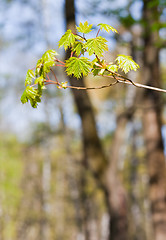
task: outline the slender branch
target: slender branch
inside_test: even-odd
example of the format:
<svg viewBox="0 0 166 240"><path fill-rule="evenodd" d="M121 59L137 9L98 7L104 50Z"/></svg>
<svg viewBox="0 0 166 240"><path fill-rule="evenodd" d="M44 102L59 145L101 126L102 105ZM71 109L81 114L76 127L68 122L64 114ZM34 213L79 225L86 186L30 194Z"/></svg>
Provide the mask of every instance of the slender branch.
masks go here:
<svg viewBox="0 0 166 240"><path fill-rule="evenodd" d="M164 89L159 88L146 85L134 82L130 79L124 79L122 78L124 77L119 74L122 77L117 77L117 76L113 74L114 75L102 75L104 77L108 77L116 80L114 81L116 82L111 83L107 85L103 85L98 87L83 87L69 86L65 86L65 88L67 88L79 90L94 90L106 88L116 85L117 83L121 83L135 86L135 87L147 89L157 91L166 93L166 90ZM52 84L54 84L60 86L62 88L64 88L61 83L57 80L55 73L51 70L52 71L54 76L56 80L57 81L49 80L45 80L45 85ZM102 76L101 75L97 75L100 76Z"/></svg>
<svg viewBox="0 0 166 240"><path fill-rule="evenodd" d="M74 57L73 56L73 52L71 50L70 58Z"/></svg>
<svg viewBox="0 0 166 240"><path fill-rule="evenodd" d="M63 64L64 65L66 64L62 61L56 58L56 60L54 61L56 61Z"/></svg>
<svg viewBox="0 0 166 240"><path fill-rule="evenodd" d="M126 81L115 78L116 80L115 82L111 83L108 85L104 85L97 87L80 87L70 86L66 86L66 88L70 88L80 90L90 90L101 89L110 87L118 83L122 83L126 84L133 85L133 82ZM166 93L166 90L164 89L162 89L155 87L144 85L145 84L134 83L134 86L141 88L148 89L152 90ZM113 79L115 77L114 75Z"/></svg>
<svg viewBox="0 0 166 240"><path fill-rule="evenodd" d="M56 66L66 67L65 66L64 64L56 64Z"/></svg>
<svg viewBox="0 0 166 240"><path fill-rule="evenodd" d="M66 86L66 88L74 89L79 90L93 90L107 88L117 84L119 81L115 81L115 82L108 84L110 85L105 85L97 87L82 87L70 86Z"/></svg>
<svg viewBox="0 0 166 240"><path fill-rule="evenodd" d="M134 83L133 81L131 82L120 80L118 80L118 82L127 84L136 86L137 87L141 88L148 89L152 90L166 93L166 90L164 89L159 88L146 85L137 83L136 82Z"/></svg>
<svg viewBox="0 0 166 240"><path fill-rule="evenodd" d="M125 77L119 74L114 74L112 75L102 75L103 77L107 77L116 79L119 83L122 83L132 85L139 88L149 89L152 90L166 93L166 90L164 89L159 88L146 85L135 82L132 81L132 80ZM117 78L118 77L115 77L115 75L121 76Z"/></svg>
<svg viewBox="0 0 166 240"><path fill-rule="evenodd" d="M51 69L50 69L58 85L60 85L60 84L53 70Z"/></svg>
<svg viewBox="0 0 166 240"><path fill-rule="evenodd" d="M100 27L96 35L97 38L101 29Z"/></svg>

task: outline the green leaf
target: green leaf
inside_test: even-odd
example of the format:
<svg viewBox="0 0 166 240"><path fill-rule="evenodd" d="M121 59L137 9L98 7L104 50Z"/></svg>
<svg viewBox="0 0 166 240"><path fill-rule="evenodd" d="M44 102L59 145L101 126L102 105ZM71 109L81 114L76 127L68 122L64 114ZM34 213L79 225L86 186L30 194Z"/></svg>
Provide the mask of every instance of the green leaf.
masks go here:
<svg viewBox="0 0 166 240"><path fill-rule="evenodd" d="M72 47L74 43L76 38L75 36L70 29L66 31L66 32L61 38L59 42L59 48L63 46L64 46L64 48L66 51L68 47L69 48Z"/></svg>
<svg viewBox="0 0 166 240"><path fill-rule="evenodd" d="M66 62L66 71L68 75L73 75L77 78L79 78L83 76L87 76L89 72L91 67L91 63L88 58L82 57L80 58L73 57L69 58Z"/></svg>
<svg viewBox="0 0 166 240"><path fill-rule="evenodd" d="M72 49L73 53L74 51L77 57L78 55L79 57L80 53L84 54L84 44L81 42L75 42L73 47Z"/></svg>
<svg viewBox="0 0 166 240"><path fill-rule="evenodd" d="M118 33L118 31L114 28L111 26L107 24L99 23L101 24L96 25L99 26L100 26L101 30L104 28L104 30L108 32L109 33L111 31Z"/></svg>
<svg viewBox="0 0 166 240"><path fill-rule="evenodd" d="M43 78L45 78L45 74L49 72L50 72L50 68L54 66L55 66L55 58L56 60L55 56L58 55L56 51L54 50L50 50L46 51L42 56L41 59L38 60L36 67L36 72L35 70L36 77L39 76L43 76Z"/></svg>
<svg viewBox="0 0 166 240"><path fill-rule="evenodd" d="M39 77L42 73L43 69L43 59L42 58L37 61L35 73L36 77L39 75Z"/></svg>
<svg viewBox="0 0 166 240"><path fill-rule="evenodd" d="M93 24L88 25L88 24L87 20L83 25L80 21L79 27L76 27L79 33L80 32L86 34L90 32L92 28Z"/></svg>
<svg viewBox="0 0 166 240"><path fill-rule="evenodd" d="M32 82L32 78L36 78L35 77L33 70L28 70L26 76L25 82L25 86L28 85L30 85Z"/></svg>
<svg viewBox="0 0 166 240"><path fill-rule="evenodd" d="M37 103L40 102L41 102L41 96L38 91L38 89L35 89L35 88L31 86L27 86L23 93L21 97L21 102L24 104L29 101L30 101L32 107L35 108L37 107Z"/></svg>
<svg viewBox="0 0 166 240"><path fill-rule="evenodd" d="M108 51L108 47L106 43L107 41L106 39L100 36L99 37L88 39L84 46L86 49L87 47L87 50L89 54L90 55L95 54L99 57L101 57L103 53L103 51Z"/></svg>
<svg viewBox="0 0 166 240"><path fill-rule="evenodd" d="M45 61L55 60L55 56L59 55L58 54L55 50L48 50L43 54L42 59Z"/></svg>
<svg viewBox="0 0 166 240"><path fill-rule="evenodd" d="M91 72L92 70L93 75L95 76L104 74L105 68L104 67L100 67L100 64L98 60L97 59L97 58L93 60L93 64L94 63ZM101 62L102 64L106 62L104 60L103 59Z"/></svg>
<svg viewBox="0 0 166 240"><path fill-rule="evenodd" d="M34 83L37 84L39 84L41 86L44 84L44 80L42 76L41 76L37 78L36 78Z"/></svg>
<svg viewBox="0 0 166 240"><path fill-rule="evenodd" d="M132 70L136 71L139 67L139 65L133 60L131 56L122 55L118 55L118 58L117 56L116 60L118 64L120 69L121 68L125 73L127 73L131 70Z"/></svg>
<svg viewBox="0 0 166 240"><path fill-rule="evenodd" d="M45 74L50 72L50 68L54 66L55 66L55 62L51 60L49 61L45 61L43 65L43 77L45 77Z"/></svg>
<svg viewBox="0 0 166 240"><path fill-rule="evenodd" d="M113 72L117 72L118 70L118 66L115 64L111 64L113 65L107 65L107 70Z"/></svg>

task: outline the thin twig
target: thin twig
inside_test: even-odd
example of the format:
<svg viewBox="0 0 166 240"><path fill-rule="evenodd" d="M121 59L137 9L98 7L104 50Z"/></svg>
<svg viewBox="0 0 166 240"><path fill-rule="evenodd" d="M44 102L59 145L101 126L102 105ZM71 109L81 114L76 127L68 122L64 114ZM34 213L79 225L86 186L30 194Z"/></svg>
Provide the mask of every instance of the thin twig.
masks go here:
<svg viewBox="0 0 166 240"><path fill-rule="evenodd" d="M110 85L105 85L97 87L82 87L70 86L66 86L66 88L69 88L79 90L93 90L107 88L117 84L119 81L118 80L114 82L109 84Z"/></svg>
<svg viewBox="0 0 166 240"><path fill-rule="evenodd" d="M115 74L111 75L101 75L104 77L115 78L119 83L123 83L127 84L132 85L139 88L149 89L152 90L166 93L166 90L164 89L159 88L146 85L134 82L130 79L123 76L119 74ZM115 77L116 75L121 76L117 78Z"/></svg>
<svg viewBox="0 0 166 240"><path fill-rule="evenodd" d="M62 61L56 58L56 60L54 61L62 63L64 65L66 64Z"/></svg>
<svg viewBox="0 0 166 240"><path fill-rule="evenodd" d="M131 82L120 80L118 80L118 82L127 84L136 86L137 87L141 88L148 89L152 90L166 93L166 90L164 89L159 88L146 85L137 83L135 82L133 85L133 81Z"/></svg>
<svg viewBox="0 0 166 240"><path fill-rule="evenodd" d="M97 38L101 29L100 27L96 35Z"/></svg>
<svg viewBox="0 0 166 240"><path fill-rule="evenodd" d="M50 69L52 73L53 74L56 81L59 86L60 84L53 70L51 69Z"/></svg>

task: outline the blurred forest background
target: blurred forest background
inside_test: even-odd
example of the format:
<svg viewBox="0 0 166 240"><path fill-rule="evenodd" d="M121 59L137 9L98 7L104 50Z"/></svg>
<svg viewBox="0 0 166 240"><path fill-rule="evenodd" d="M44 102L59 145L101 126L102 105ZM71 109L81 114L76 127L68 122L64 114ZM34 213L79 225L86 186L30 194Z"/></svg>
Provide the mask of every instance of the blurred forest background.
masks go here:
<svg viewBox="0 0 166 240"><path fill-rule="evenodd" d="M131 55L141 68L135 73L130 73L129 77L134 81L153 86L166 88L166 5L165 0L76 0L39 0L0 0L0 139L0 240L152 240L166 240L166 170L165 165L166 143L166 94L137 88L123 84L102 90L80 91L59 90L54 86L49 87L37 109L32 109L29 104L21 105L20 98L24 88L24 82L27 70L34 67L38 58L48 49L55 49L64 60L65 54L58 46L58 41L67 28L74 28L75 24L87 21L95 26L99 23L106 23L116 28L120 34L103 34L109 42L110 52L104 56L108 61L112 61L118 53L122 54ZM59 80L64 82L68 80L74 85L98 86L107 83L108 79L90 76L78 81L72 78L68 79L62 69L56 70L56 74Z"/></svg>

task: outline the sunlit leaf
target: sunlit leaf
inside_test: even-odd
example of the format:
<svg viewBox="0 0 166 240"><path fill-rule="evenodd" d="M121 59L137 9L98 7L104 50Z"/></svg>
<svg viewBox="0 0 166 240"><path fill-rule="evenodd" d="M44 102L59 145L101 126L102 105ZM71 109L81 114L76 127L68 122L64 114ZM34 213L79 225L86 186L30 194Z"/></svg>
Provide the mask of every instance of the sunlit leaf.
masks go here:
<svg viewBox="0 0 166 240"><path fill-rule="evenodd" d="M49 72L50 72L50 68L54 66L55 66L55 61L56 57L55 56L59 54L54 50L49 50L47 51L46 51L38 61L36 67L36 72L35 70L36 77L39 76L45 77L45 74Z"/></svg>
<svg viewBox="0 0 166 240"><path fill-rule="evenodd" d="M37 103L40 102L41 102L41 96L38 91L38 89L35 89L35 88L31 86L27 86L23 93L21 97L21 101L23 104L29 101L30 101L32 107L35 108L37 107Z"/></svg>
<svg viewBox="0 0 166 240"><path fill-rule="evenodd" d="M66 32L61 38L59 42L59 48L63 46L64 46L64 48L66 51L68 47L69 48L72 47L74 43L76 38L75 36L70 29L66 31Z"/></svg>
<svg viewBox="0 0 166 240"><path fill-rule="evenodd" d="M91 63L88 58L83 57L79 58L73 57L69 59L66 62L66 71L68 75L73 75L77 78L79 78L83 76L87 76L90 71L91 65Z"/></svg>
<svg viewBox="0 0 166 240"><path fill-rule="evenodd" d="M42 86L44 82L44 80L42 76L41 76L37 78L36 78L34 83L37 84L41 85Z"/></svg>
<svg viewBox="0 0 166 240"><path fill-rule="evenodd" d="M106 39L100 36L99 37L88 39L84 46L86 49L87 47L87 50L89 54L90 55L95 54L99 57L101 57L104 51L108 51L108 47L106 43L107 41Z"/></svg>
<svg viewBox="0 0 166 240"><path fill-rule="evenodd" d="M87 21L84 23L84 24L80 22L79 27L76 27L79 33L80 32L86 34L90 32L92 28L93 24L91 24L89 25Z"/></svg>
<svg viewBox="0 0 166 240"><path fill-rule="evenodd" d="M114 28L111 26L107 24L99 23L101 24L96 25L99 26L100 26L101 30L103 29L109 33L111 31L118 33L118 31Z"/></svg>
<svg viewBox="0 0 166 240"><path fill-rule="evenodd" d="M53 60L56 58L54 57L58 55L58 53L54 50L48 50L43 54L42 58L44 61L48 61Z"/></svg>
<svg viewBox="0 0 166 240"><path fill-rule="evenodd" d="M34 74L33 70L28 70L26 76L25 82L25 86L28 85L30 85L32 83L32 79L35 78L35 74Z"/></svg>
<svg viewBox="0 0 166 240"><path fill-rule="evenodd" d="M94 76L101 75L105 72L105 68L101 67L99 62L97 58L92 61L94 64L93 64L91 72L92 72ZM101 62L103 65L104 61L104 60L102 60Z"/></svg>
<svg viewBox="0 0 166 240"><path fill-rule="evenodd" d="M131 56L122 55L118 55L118 58L117 56L116 60L118 64L120 69L121 68L125 73L127 73L131 70L132 70L136 71L139 67L139 65L133 60Z"/></svg>
<svg viewBox="0 0 166 240"><path fill-rule="evenodd" d="M115 64L111 64L113 65L107 65L107 69L112 72L117 72L118 70L118 66Z"/></svg>
<svg viewBox="0 0 166 240"><path fill-rule="evenodd" d="M75 42L73 47L72 50L74 53L75 51L76 56L79 56L81 52L83 55L84 51L84 44L81 42Z"/></svg>

